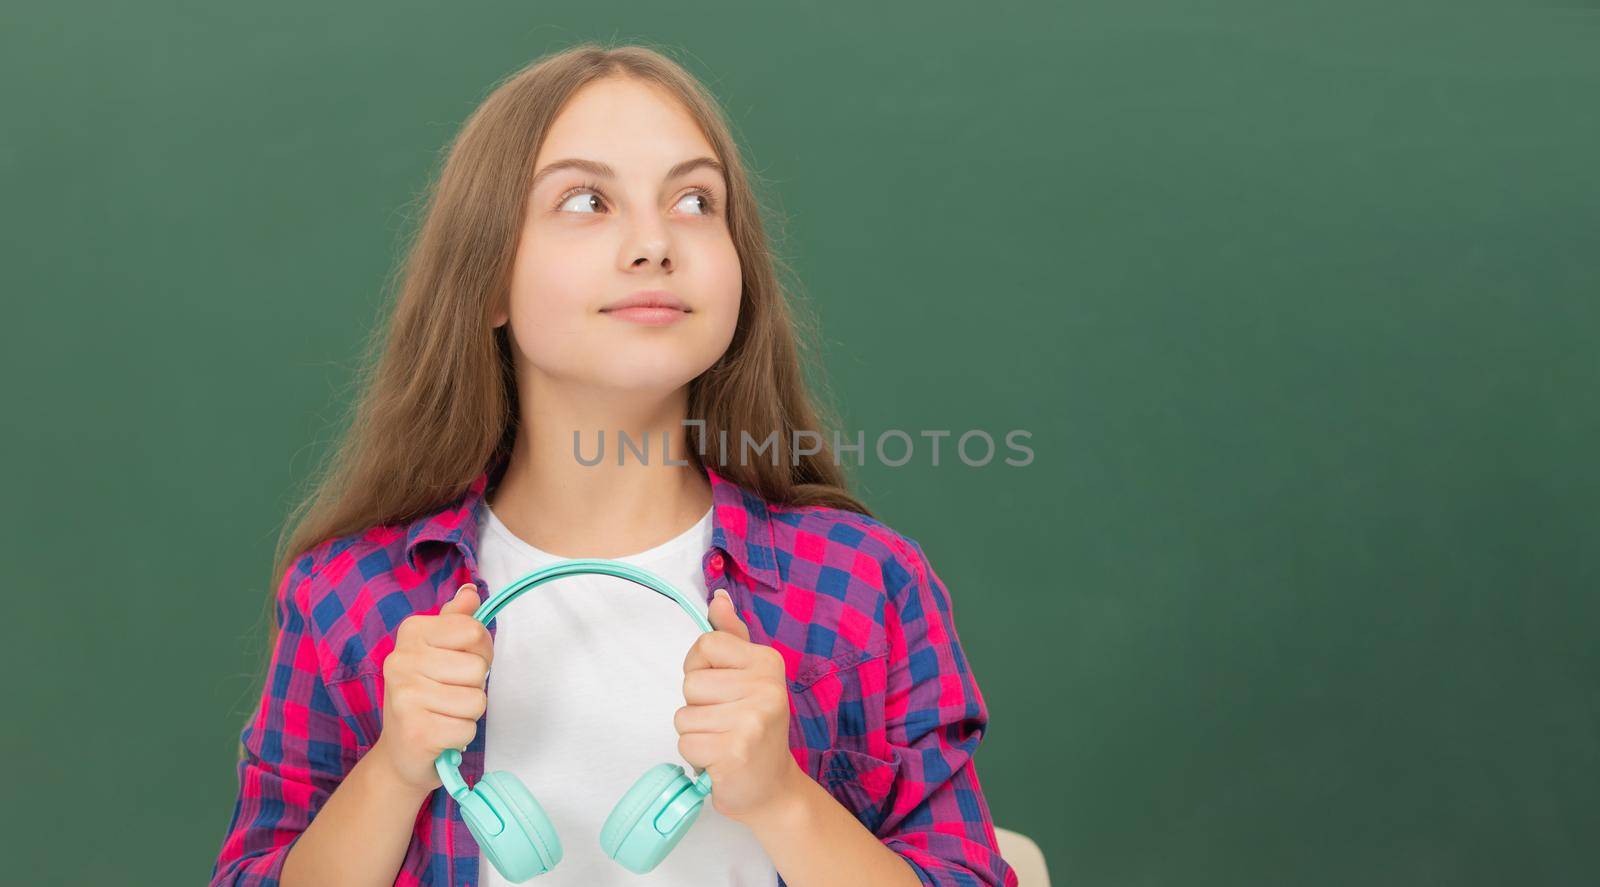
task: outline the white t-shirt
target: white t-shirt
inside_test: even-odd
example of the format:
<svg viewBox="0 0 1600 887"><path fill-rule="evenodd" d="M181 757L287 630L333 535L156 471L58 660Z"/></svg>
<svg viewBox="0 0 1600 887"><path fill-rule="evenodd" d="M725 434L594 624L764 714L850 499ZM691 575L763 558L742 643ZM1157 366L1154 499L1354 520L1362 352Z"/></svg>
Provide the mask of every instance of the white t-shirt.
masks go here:
<svg viewBox="0 0 1600 887"><path fill-rule="evenodd" d="M616 577L585 573L549 581L524 592L497 613L493 663L489 672L484 772L506 770L517 776L539 801L561 839L564 859L536 881L541 885L727 885L731 887L773 887L777 870L748 827L717 812L709 799L683 839L651 873L637 876L603 854L598 837L608 813L635 781L657 763L676 763L693 779L697 771L678 754L674 714L684 704L682 663L701 630L677 604L655 591ZM651 549L616 559L651 570L683 593L703 616L707 613L707 588L700 566L713 538L710 509L691 529ZM561 558L536 548L515 536L487 506L480 526L479 567L490 594ZM505 887L509 884L480 852L479 883L485 887Z"/></svg>

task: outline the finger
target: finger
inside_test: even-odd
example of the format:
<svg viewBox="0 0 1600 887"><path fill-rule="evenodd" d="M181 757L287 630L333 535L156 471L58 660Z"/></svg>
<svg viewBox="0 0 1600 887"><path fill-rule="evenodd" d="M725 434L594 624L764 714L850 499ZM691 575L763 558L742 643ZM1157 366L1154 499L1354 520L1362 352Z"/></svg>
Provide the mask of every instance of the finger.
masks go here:
<svg viewBox="0 0 1600 887"><path fill-rule="evenodd" d="M451 613L463 613L470 616L480 604L481 600L473 583L466 583L459 588L451 600L441 608L440 615Z"/></svg>
<svg viewBox="0 0 1600 887"><path fill-rule="evenodd" d="M714 629L726 631L746 641L750 640L748 628L740 618L727 591L718 588L708 608L708 618Z"/></svg>
<svg viewBox="0 0 1600 887"><path fill-rule="evenodd" d="M726 631L717 630L712 632L702 632L687 652L683 667L684 672L708 668L740 668L749 666L754 660L754 645Z"/></svg>
<svg viewBox="0 0 1600 887"><path fill-rule="evenodd" d="M432 735L442 737L445 744L440 748L455 748L464 751L477 736L477 719L459 718L429 711L428 716L432 722Z"/></svg>
<svg viewBox="0 0 1600 887"><path fill-rule="evenodd" d="M710 704L688 704L678 709L674 716L674 728L680 735L699 732L726 732L734 728L737 723L738 714L744 707L738 701Z"/></svg>
<svg viewBox="0 0 1600 887"><path fill-rule="evenodd" d="M703 772L716 762L724 757L725 736L713 733L690 733L680 736L678 743L679 754L698 771Z"/></svg>
<svg viewBox="0 0 1600 887"><path fill-rule="evenodd" d="M737 701L750 694L752 681L750 674L743 669L723 669L711 668L692 671L686 674L683 684L683 693L686 703L694 705L705 705Z"/></svg>
<svg viewBox="0 0 1600 887"><path fill-rule="evenodd" d="M430 680L421 691L420 699L424 708L435 713L476 722L486 710L486 693L483 689L441 683Z"/></svg>
<svg viewBox="0 0 1600 887"><path fill-rule="evenodd" d="M484 686L488 668L487 663L475 653L437 648L429 648L420 654L419 671L423 676L439 683L480 688Z"/></svg>
<svg viewBox="0 0 1600 887"><path fill-rule="evenodd" d="M493 640L486 625L470 617L453 614L430 620L422 639L429 646L443 649L473 652L483 657L486 662L492 663L493 653Z"/></svg>

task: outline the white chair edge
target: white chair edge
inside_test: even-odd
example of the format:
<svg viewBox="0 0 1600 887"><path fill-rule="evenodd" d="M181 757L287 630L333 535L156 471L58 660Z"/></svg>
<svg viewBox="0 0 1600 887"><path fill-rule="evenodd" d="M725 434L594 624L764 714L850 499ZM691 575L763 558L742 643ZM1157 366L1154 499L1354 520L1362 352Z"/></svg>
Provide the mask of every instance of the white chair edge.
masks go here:
<svg viewBox="0 0 1600 887"><path fill-rule="evenodd" d="M1046 864L1042 852L1035 842L1023 834L996 826L995 830L1001 856L1017 873L1019 881L1018 887L1050 887L1050 881Z"/></svg>

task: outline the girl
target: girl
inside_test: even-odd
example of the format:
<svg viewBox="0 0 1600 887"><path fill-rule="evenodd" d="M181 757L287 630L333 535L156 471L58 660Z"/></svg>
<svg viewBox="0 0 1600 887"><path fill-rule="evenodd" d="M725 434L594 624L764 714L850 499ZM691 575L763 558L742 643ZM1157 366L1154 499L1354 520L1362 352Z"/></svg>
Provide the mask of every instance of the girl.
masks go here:
<svg viewBox="0 0 1600 887"><path fill-rule="evenodd" d="M804 387L795 334L747 175L722 114L703 86L675 63L649 48L582 45L539 61L499 85L466 123L444 165L409 258L393 315L346 440L280 546L266 687L242 738L238 798L211 877L211 885L501 885L432 767L442 750L459 748L467 784L496 769L520 775L564 839L565 859L541 879L553 885L630 881L595 841L606 812L637 777L675 749L715 787L692 830L645 880L672 885L1012 885L1017 877L1002 857L972 759L987 724L987 709L956 635L949 594L916 542L881 523L851 495ZM485 626L470 617L483 599L542 565L578 556L622 559L654 570L686 593L717 630L704 633L664 597L613 577L571 576L523 594Z"/></svg>

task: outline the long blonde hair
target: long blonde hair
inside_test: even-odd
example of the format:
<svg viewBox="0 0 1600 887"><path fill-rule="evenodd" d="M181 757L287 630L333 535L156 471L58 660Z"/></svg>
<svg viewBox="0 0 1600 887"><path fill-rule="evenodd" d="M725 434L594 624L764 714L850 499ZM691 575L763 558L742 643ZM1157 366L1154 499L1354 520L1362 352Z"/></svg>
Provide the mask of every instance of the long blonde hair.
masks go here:
<svg viewBox="0 0 1600 887"><path fill-rule="evenodd" d="M695 120L727 171L726 222L742 267L742 293L736 330L724 356L689 384L688 418L704 420L704 441L741 441L743 431L759 442L776 430L778 457L731 460L716 472L776 504L835 506L871 516L869 509L850 494L829 442L832 413L811 401L802 369L803 343L778 271L789 271L770 250L748 175L717 102L689 72L659 51L635 44L606 49L590 41L539 59L501 81L464 123L426 197L422 218L401 268L387 328L374 330L356 380L359 390L344 437L309 480L309 491L291 512L279 536L267 605L267 660L276 642L275 593L293 561L323 542L379 525L408 522L457 498L496 455L508 453L516 437L519 412L508 324L494 328L491 319L508 301L510 276L537 152L551 124L568 99L586 84L611 76L635 77L674 96ZM794 430L818 431L819 452L792 451ZM703 470L703 463L691 447L688 460Z"/></svg>

